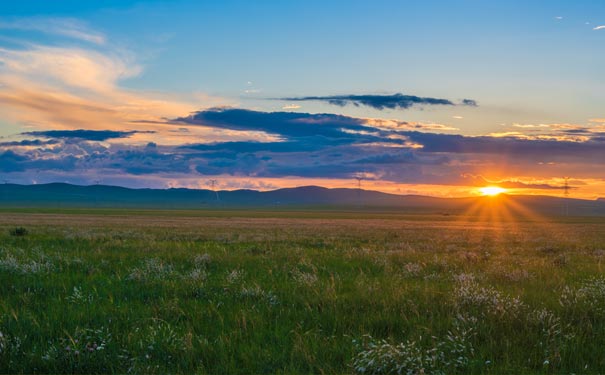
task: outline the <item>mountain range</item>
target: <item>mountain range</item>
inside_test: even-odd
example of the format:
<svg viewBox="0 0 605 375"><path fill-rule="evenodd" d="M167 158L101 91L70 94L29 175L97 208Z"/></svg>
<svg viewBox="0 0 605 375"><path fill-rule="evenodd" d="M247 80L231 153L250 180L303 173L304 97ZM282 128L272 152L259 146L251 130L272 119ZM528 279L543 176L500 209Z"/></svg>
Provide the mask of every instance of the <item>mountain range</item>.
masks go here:
<svg viewBox="0 0 605 375"><path fill-rule="evenodd" d="M44 207L85 208L89 207L122 208L195 209L278 208L305 208L326 209L335 208L442 213L446 214L457 214L479 207L493 207L498 202L510 207L513 211L520 208L544 214L563 214L589 216L605 216L605 199L588 200L546 196L510 195L503 194L493 197L441 198L416 195L398 195L369 190L338 188L331 189L317 186L307 186L266 191L246 190L218 191L199 189L174 188L168 189L133 189L115 186L97 185L84 186L61 183L31 185L5 184L0 185L0 207L29 208Z"/></svg>

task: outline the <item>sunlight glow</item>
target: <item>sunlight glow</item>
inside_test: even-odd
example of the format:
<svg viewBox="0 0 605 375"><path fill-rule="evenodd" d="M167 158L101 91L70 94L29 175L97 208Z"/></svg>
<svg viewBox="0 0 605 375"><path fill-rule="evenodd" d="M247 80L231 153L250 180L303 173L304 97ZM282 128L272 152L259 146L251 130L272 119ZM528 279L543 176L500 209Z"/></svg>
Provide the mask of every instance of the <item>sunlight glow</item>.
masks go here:
<svg viewBox="0 0 605 375"><path fill-rule="evenodd" d="M506 192L506 189L496 186L487 186L489 187L484 187L479 189L479 191L482 195L489 196L496 196L502 193Z"/></svg>

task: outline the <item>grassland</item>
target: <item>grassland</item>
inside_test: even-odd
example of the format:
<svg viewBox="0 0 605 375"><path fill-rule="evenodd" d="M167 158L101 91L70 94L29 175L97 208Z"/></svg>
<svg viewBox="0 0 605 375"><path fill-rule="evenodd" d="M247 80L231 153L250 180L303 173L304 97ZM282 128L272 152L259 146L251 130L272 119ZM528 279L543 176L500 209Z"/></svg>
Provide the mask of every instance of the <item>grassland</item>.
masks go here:
<svg viewBox="0 0 605 375"><path fill-rule="evenodd" d="M0 216L0 373L389 373L605 373L605 315L605 222L603 218L489 220L474 217L417 215L341 212L288 212L122 211L118 210L53 212L42 213L3 211ZM25 236L13 231L20 226L27 230Z"/></svg>

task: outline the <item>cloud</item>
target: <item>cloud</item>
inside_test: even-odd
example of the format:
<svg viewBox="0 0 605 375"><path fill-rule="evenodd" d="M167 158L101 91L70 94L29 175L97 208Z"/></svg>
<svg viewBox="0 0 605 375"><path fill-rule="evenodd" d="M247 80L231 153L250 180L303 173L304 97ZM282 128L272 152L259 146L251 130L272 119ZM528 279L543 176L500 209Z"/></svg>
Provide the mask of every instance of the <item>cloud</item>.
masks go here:
<svg viewBox="0 0 605 375"><path fill-rule="evenodd" d="M11 150L8 150L1 154L0 155L0 171L5 173L9 172L20 172L30 170L50 170L71 171L75 168L77 160L74 156L68 155L61 158L51 158L47 159L43 158L32 158L31 156L18 154Z"/></svg>
<svg viewBox="0 0 605 375"><path fill-rule="evenodd" d="M295 101L320 101L339 106L344 106L350 104L357 106L367 106L378 110L391 109L408 109L413 106L428 105L440 105L453 106L457 104L447 99L443 99L427 97L420 97L398 93L390 95L346 95L324 96L288 97L278 99L278 100ZM463 99L459 105L473 106L477 106L476 101L469 99Z"/></svg>
<svg viewBox="0 0 605 375"><path fill-rule="evenodd" d="M582 135L586 140L567 140L565 133L582 131L571 124L549 124L548 131L561 133L560 138L538 138L518 132L491 136L468 136L452 134L427 133L424 128L414 129L415 124L382 119L357 118L339 115L279 112L265 112L228 108L218 108L194 113L190 116L176 119L176 123L213 127L225 130L252 130L271 134L279 140L270 142L220 142L184 145L179 148L185 152L198 152L197 172L208 175L230 173L235 175L274 178L294 176L310 178L351 178L360 173L369 174L385 181L413 183L468 184L459 178L461 174L496 168L502 169L503 164L509 172L539 175L570 173L579 162L588 174L594 172L605 158L605 142L596 134ZM537 183L525 188L548 188ZM511 183L506 186L522 187Z"/></svg>
<svg viewBox="0 0 605 375"><path fill-rule="evenodd" d="M600 157L605 158L605 145L598 137L582 142L534 139L521 139L514 137L507 137L479 136L473 137L460 135L436 134L417 132L407 132L406 135L414 142L421 144L423 152L433 152L463 154L487 154L498 155L503 157L524 158L546 157L550 159L588 159Z"/></svg>
<svg viewBox="0 0 605 375"><path fill-rule="evenodd" d="M36 146L53 145L59 143L57 140L41 140L37 139L31 140L26 139L26 140L17 141L1 142L0 143L0 147L27 147Z"/></svg>
<svg viewBox="0 0 605 375"><path fill-rule="evenodd" d="M605 134L605 125L593 120L600 120L598 119L591 119L589 125L584 125L568 123L536 124L512 124L512 129L507 129L504 131L490 134L490 136L499 137L504 137L531 140L547 140L575 142L596 141L598 137Z"/></svg>
<svg viewBox="0 0 605 375"><path fill-rule="evenodd" d="M12 151L8 150L1 154L0 155L0 171L5 172L9 172L22 171L26 168L22 165L27 159L27 158Z"/></svg>
<svg viewBox="0 0 605 375"><path fill-rule="evenodd" d="M600 175L605 157L605 140L596 136L585 142L525 139L510 137L499 138L487 136L474 137L452 134L427 133L403 127L384 125L392 120L368 119L328 114L265 112L228 108L221 108L196 112L172 122L175 130L184 124L194 129L199 126L222 132L254 131L273 135L273 141L265 142L250 140L211 142L170 146L150 142L136 144L125 142L138 135L135 131L65 131L31 132L20 136L50 137L59 142L51 147L32 139L27 147L7 145L8 149L0 158L1 168L9 177L41 170L43 175L95 180L99 173L105 176L121 176L117 181L123 181L128 176L138 176L143 182L161 179L190 181L218 176L240 179L306 179L349 180L362 173L368 180L392 183L482 186L497 181L502 187L530 189L557 189L557 183L542 182L554 176L571 175L578 178ZM460 176L467 175L481 176L486 170L499 171L501 177L483 180ZM539 183L528 180L505 178L508 176L543 176ZM107 139L123 139L121 143L107 143Z"/></svg>
<svg viewBox="0 0 605 375"><path fill-rule="evenodd" d="M405 145L405 140L401 138L402 130L449 130L456 129L440 124L429 124L382 119L358 118L333 114L313 114L301 112L264 112L233 108L215 108L196 112L188 116L174 119L174 123L211 127L225 130L261 132L272 136L278 141L290 141L292 145L306 145L305 148L315 144L324 147L328 145L359 144L374 142L388 143L398 145Z"/></svg>
<svg viewBox="0 0 605 375"><path fill-rule="evenodd" d="M79 40L100 45L105 44L107 38L103 34L91 29L83 22L79 20L71 18L28 17L30 18L15 18L11 19L3 18L0 19L0 29L4 29L30 31L36 31L47 34L52 34Z"/></svg>
<svg viewBox="0 0 605 375"><path fill-rule="evenodd" d="M26 132L21 135L28 135L39 136L49 138L75 138L94 141L105 141L109 139L122 138L126 138L138 133L142 133L139 131L122 131L100 130L88 130L80 129L78 130L60 130L40 131Z"/></svg>
<svg viewBox="0 0 605 375"><path fill-rule="evenodd" d="M311 148L382 141L396 143L401 141L387 139L383 135L390 132L366 125L364 119L332 114L315 114L291 112L264 112L241 109L227 108L215 108L196 112L187 117L177 118L173 121L183 124L206 126L223 130L261 132L272 136L279 141L291 141L287 145L293 148L307 150ZM252 142L252 146L257 147L257 142Z"/></svg>
<svg viewBox="0 0 605 375"><path fill-rule="evenodd" d="M605 25L601 25L594 27L593 30L600 30L605 29Z"/></svg>
<svg viewBox="0 0 605 375"><path fill-rule="evenodd" d="M119 80L136 76L141 72L141 68L128 53L102 53L95 50L76 47L62 47L54 46L34 45L24 49L16 49L0 48L0 59L3 75L27 78L36 82L43 82L50 85L73 89L84 90L89 93L107 93L112 91L116 88L116 84Z"/></svg>
<svg viewBox="0 0 605 375"><path fill-rule="evenodd" d="M399 152L388 152L362 157L351 162L355 164L405 164L428 165L441 165L449 163L451 159L444 155L429 155L411 151L403 151Z"/></svg>
<svg viewBox="0 0 605 375"><path fill-rule="evenodd" d="M126 89L121 86L122 80L139 75L143 69L133 53L116 46L106 39L103 44L93 43L78 43L68 40L53 38L51 44L46 37L35 41L25 39L30 33L18 34L8 43L0 40L0 108L5 122L41 130L71 130L84 129L121 131L126 128L155 131L162 135L165 143L183 143L184 133L171 133L172 126L166 123L165 118L191 112L201 104L212 105L218 99L200 94L193 94L185 100L182 96L149 91ZM66 33L88 39L75 31L90 31L89 36L97 35L76 22L44 22L37 26L31 19L2 19L3 26L24 29L35 26L53 33ZM207 134L204 129L198 128L190 137L219 139L227 135L217 134ZM137 141L145 142L153 139L144 139L148 133L136 133Z"/></svg>
<svg viewBox="0 0 605 375"><path fill-rule="evenodd" d="M521 124L515 123L511 126L518 128L528 129L539 128L550 128L550 125L548 124Z"/></svg>
<svg viewBox="0 0 605 375"><path fill-rule="evenodd" d="M467 184L460 176L465 173L479 175L486 170L499 170L499 181L515 181L510 176L524 173L546 176L572 175L577 178L602 175L605 152L605 131L596 119L588 126L553 124L519 127L499 138L491 136L473 137L446 133L457 129L447 124L427 123L379 118L361 118L328 113L266 112L226 107L228 101L199 94L184 96L124 88L123 81L141 74L144 68L133 54L115 46L103 34L76 23L47 23L35 27L23 21L19 27L15 24L10 27L20 30L60 35L47 45L42 37L38 42L0 43L0 108L5 122L27 127L28 132L1 139L0 170L9 178L29 183L33 180L86 182L100 179L139 186L165 186L166 181L199 181L211 176L221 176L238 184L269 186L257 181L324 179L318 181L348 180L360 174L384 183L449 184ZM391 95L352 95L294 98L286 109L298 109L301 101L316 100L338 105L355 105L381 109L404 109L422 105L477 106L472 99L452 100L395 94Z"/></svg>
<svg viewBox="0 0 605 375"><path fill-rule="evenodd" d="M527 182L523 181L515 180L491 180L479 175L465 174L461 177L465 179L465 183L475 186L481 187L482 186L496 185L497 186L508 189L527 189L550 190L564 190L566 186L562 185L554 185L546 183Z"/></svg>

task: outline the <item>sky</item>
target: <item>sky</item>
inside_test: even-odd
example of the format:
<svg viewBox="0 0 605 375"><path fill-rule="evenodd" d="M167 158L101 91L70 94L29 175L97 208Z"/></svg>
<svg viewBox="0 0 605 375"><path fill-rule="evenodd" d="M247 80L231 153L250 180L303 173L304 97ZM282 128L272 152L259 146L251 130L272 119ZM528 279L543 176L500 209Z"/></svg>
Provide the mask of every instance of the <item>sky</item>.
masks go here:
<svg viewBox="0 0 605 375"><path fill-rule="evenodd" d="M594 199L605 194L605 1L477 1L314 0L296 1L125 1L30 1L0 2L0 181L24 184L58 182L161 188L208 188L214 179L219 189L249 188L263 190L306 185L356 188L360 177L363 188L395 193L454 197L480 194L480 187L498 185L516 194L563 195L566 177L573 197Z"/></svg>

